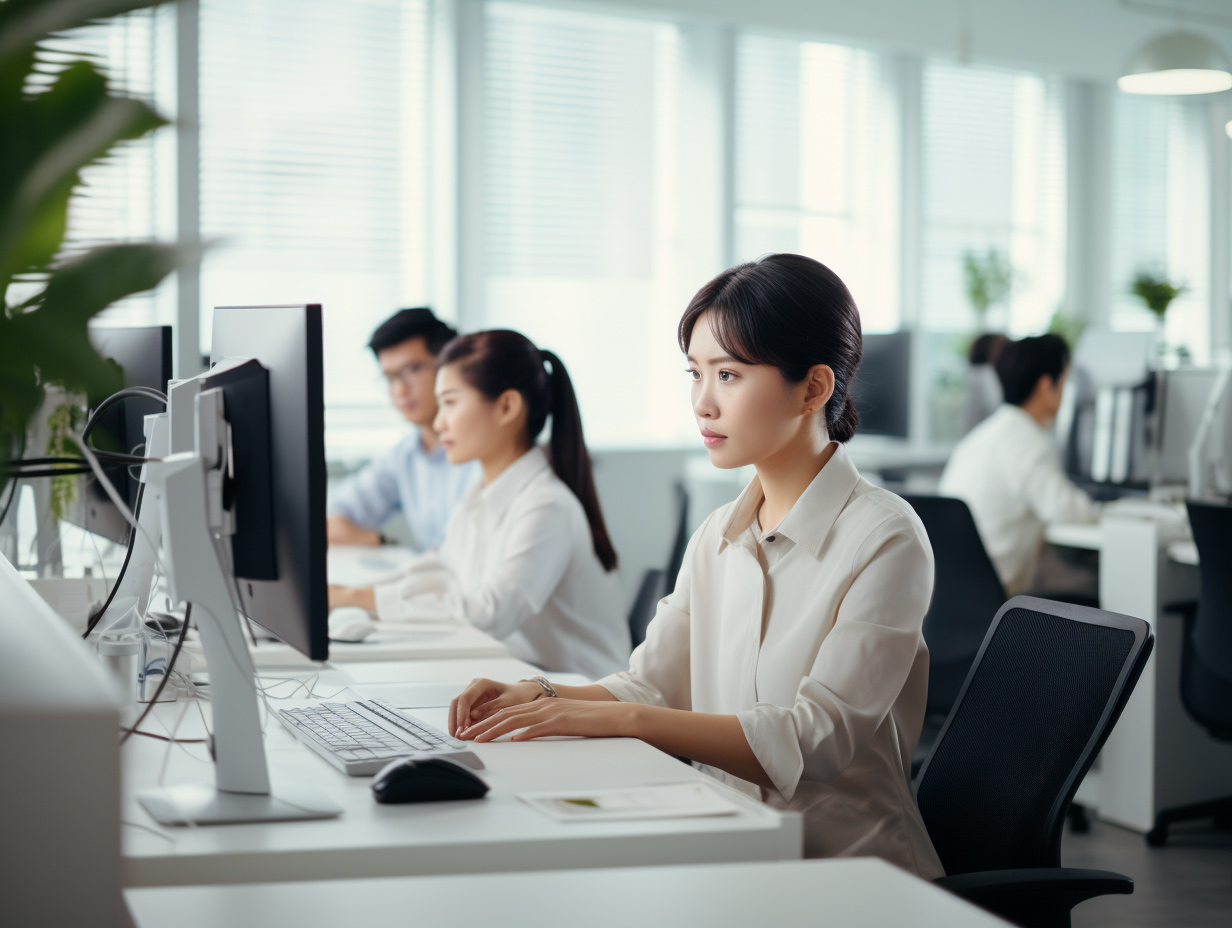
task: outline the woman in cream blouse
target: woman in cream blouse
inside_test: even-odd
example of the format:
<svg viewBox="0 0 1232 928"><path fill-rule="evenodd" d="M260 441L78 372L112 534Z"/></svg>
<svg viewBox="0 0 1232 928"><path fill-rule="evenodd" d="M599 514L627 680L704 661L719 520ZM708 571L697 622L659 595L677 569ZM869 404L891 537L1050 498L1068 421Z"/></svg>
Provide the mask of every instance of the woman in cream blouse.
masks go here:
<svg viewBox="0 0 1232 928"><path fill-rule="evenodd" d="M929 879L943 872L909 788L909 768L924 716L929 657L921 632L933 585L932 551L920 521L900 498L861 479L844 448L859 420L847 391L863 353L858 311L843 282L818 261L795 255L775 255L725 271L694 296L679 325L679 341L688 359L694 414L713 463L726 468L754 464L757 475L736 500L712 514L690 541L676 587L663 601L628 669L585 687L555 686L556 699L540 683L475 680L451 705L450 730L460 738L486 741L512 731L515 741L549 735L632 736L692 761L716 777L776 807L804 813L807 856L876 855Z"/></svg>

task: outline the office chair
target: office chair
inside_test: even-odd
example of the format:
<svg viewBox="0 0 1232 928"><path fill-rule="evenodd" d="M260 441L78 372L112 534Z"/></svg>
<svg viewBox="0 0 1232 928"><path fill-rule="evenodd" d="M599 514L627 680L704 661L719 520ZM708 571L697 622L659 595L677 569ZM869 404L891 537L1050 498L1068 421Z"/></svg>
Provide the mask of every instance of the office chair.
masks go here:
<svg viewBox="0 0 1232 928"><path fill-rule="evenodd" d="M658 601L665 595L664 580L664 571L652 568L645 571L629 613L628 620L632 646L635 648L645 640L646 631L655 614Z"/></svg>
<svg viewBox="0 0 1232 928"><path fill-rule="evenodd" d="M1200 594L1197 606L1182 610L1185 620L1180 673L1181 698L1186 711L1217 740L1232 742L1232 576L1227 567L1232 557L1232 506L1189 500L1187 504L1190 522L1199 554ZM1175 823L1210 818L1219 827L1232 827L1232 795L1164 810L1157 813L1153 828L1145 835L1148 845L1159 847L1166 843L1169 827Z"/></svg>
<svg viewBox="0 0 1232 928"><path fill-rule="evenodd" d="M1019 925L1041 928L1070 925L1070 908L1093 896L1134 891L1132 879L1112 872L1061 868L1061 835L1067 808L1130 696L1154 643L1153 632L1146 621L1081 606L1017 595L998 610L954 706L916 782L916 796L925 824L947 874L937 884Z"/></svg>
<svg viewBox="0 0 1232 928"><path fill-rule="evenodd" d="M674 589L690 535L688 518L689 510L689 495L682 482L677 482L674 487L677 507L677 524L676 533L664 574L664 587L665 593Z"/></svg>
<svg viewBox="0 0 1232 928"><path fill-rule="evenodd" d="M967 504L958 499L934 496L907 495L903 498L913 507L923 523L933 548L935 567L934 588L929 610L924 620L923 633L930 657L926 720L913 766L913 774L917 772L953 705L984 640L991 621L1006 600L1005 592L984 546Z"/></svg>

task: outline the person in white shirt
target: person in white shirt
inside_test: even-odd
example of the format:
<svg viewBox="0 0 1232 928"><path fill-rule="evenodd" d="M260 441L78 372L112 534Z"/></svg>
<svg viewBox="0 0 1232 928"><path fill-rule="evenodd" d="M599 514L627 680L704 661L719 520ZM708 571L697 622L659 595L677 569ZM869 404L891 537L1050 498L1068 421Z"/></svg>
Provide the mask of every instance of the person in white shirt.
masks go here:
<svg viewBox="0 0 1232 928"><path fill-rule="evenodd" d="M553 352L539 350L519 332L493 329L456 338L440 352L436 391L439 409L434 426L450 463L480 462L483 481L466 494L450 519L441 550L418 557L398 579L370 588L333 588L332 604L363 606L383 621L459 620L502 640L514 656L545 669L600 676L627 665L631 638L620 604L617 557L607 533L595 488L576 398L565 366ZM550 414L552 422L549 451L534 444Z"/></svg>
<svg viewBox="0 0 1232 928"><path fill-rule="evenodd" d="M713 464L727 469L753 463L757 475L736 500L713 513L690 540L676 586L662 602L627 670L584 687L475 680L450 705L449 730L459 738L484 742L513 731L515 741L551 735L632 736L685 759L751 797L803 814L807 856L876 855L928 879L943 873L910 789L908 773L925 714L929 655L921 633L933 586L933 559L923 526L905 501L861 478L844 446L859 423L848 389L862 356L859 313L844 283L824 265L799 255L772 255L725 271L699 291L684 313L678 332L692 382L692 409Z"/></svg>
<svg viewBox="0 0 1232 928"><path fill-rule="evenodd" d="M438 352L458 333L425 307L400 310L378 327L368 343L388 384L393 405L413 427L411 433L344 483L332 496L327 524L327 540L332 545L380 545L384 540L379 529L393 513L400 510L406 519L415 549L427 551L440 547L448 519L463 493L479 479L475 465L456 466L448 461L432 425L438 411L434 391Z"/></svg>
<svg viewBox="0 0 1232 928"><path fill-rule="evenodd" d="M1098 518L1099 507L1065 475L1051 433L1069 369L1069 349L1062 338L1051 334L1014 341L1003 349L995 364L1006 402L957 444L943 472L938 493L966 501L985 547L1009 596L1031 589L1047 522L1093 522Z"/></svg>

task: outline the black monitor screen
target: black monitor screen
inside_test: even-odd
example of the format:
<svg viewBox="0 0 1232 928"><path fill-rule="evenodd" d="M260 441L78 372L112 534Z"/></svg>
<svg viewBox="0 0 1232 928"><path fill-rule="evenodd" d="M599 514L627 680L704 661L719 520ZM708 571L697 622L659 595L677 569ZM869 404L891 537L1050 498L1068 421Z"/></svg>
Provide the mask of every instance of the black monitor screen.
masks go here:
<svg viewBox="0 0 1232 928"><path fill-rule="evenodd" d="M236 533L231 542L243 609L249 618L313 660L325 660L328 654L325 513L326 475L325 471L321 307L317 305L261 307L217 307L214 313L212 355L215 362L255 359L268 374L268 418L253 413L243 397L258 400L262 392L260 378L248 376L255 369L240 367L217 383L224 388L224 406L233 431ZM262 544L271 518L274 545ZM266 444L261 435L268 428L268 459L263 454Z"/></svg>
<svg viewBox="0 0 1232 928"><path fill-rule="evenodd" d="M860 417L859 433L907 439L909 432L909 403L911 340L909 331L883 334L867 334L863 336L863 361L849 390Z"/></svg>
<svg viewBox="0 0 1232 928"><path fill-rule="evenodd" d="M90 326L89 340L103 357L121 370L125 386L147 386L165 393L172 374L172 330L170 326L126 327ZM127 453L140 453L144 442L144 417L164 411L163 404L154 399L143 397L129 397L103 411L90 437L91 444L102 449ZM129 529L128 522L111 501L101 486L90 475L84 482L80 506L70 507L65 520L122 544L127 540ZM105 472L130 509L135 507L139 484L135 469L117 466L105 468Z"/></svg>

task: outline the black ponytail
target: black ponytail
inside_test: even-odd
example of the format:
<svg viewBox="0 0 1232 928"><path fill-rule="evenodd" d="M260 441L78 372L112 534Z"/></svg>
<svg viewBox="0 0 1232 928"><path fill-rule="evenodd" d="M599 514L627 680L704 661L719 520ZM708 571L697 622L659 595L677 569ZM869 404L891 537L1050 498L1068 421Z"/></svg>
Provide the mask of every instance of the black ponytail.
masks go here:
<svg viewBox="0 0 1232 928"><path fill-rule="evenodd" d="M437 360L440 366L460 362L464 379L492 401L511 388L522 395L527 408L525 441L532 445L551 415L550 461L555 474L574 494L582 505L589 524L594 551L606 571L616 568L617 556L607 532L594 484L592 465L584 440L580 412L572 384L564 365L554 353L537 349L525 336L510 330L490 330L457 337L444 346Z"/></svg>

